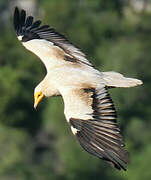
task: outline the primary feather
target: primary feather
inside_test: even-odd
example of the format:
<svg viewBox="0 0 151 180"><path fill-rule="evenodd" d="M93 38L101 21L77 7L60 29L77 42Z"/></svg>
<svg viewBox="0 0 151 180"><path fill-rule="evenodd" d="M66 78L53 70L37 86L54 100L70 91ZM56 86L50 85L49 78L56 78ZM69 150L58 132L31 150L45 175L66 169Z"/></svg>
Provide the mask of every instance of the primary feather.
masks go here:
<svg viewBox="0 0 151 180"><path fill-rule="evenodd" d="M87 59L85 54L71 43L62 35L48 25L41 26L41 20L35 21L32 16L26 17L26 12L23 10L20 11L16 6L14 14L14 27L18 38L26 48L37 55L42 61L46 67L47 71L47 74L44 79L35 89L35 94L41 92L48 97L56 95L61 95L63 98L65 107L64 112L67 120L71 127L72 132L77 138L81 146L89 153L102 159L112 166L118 169L122 169L126 170L126 166L129 161L128 154L124 146L125 146L116 120L117 117L114 105L108 92L108 88L113 87L131 87L141 85L142 81L137 79L124 77L122 74L115 72L100 72L94 68L92 64Z"/></svg>

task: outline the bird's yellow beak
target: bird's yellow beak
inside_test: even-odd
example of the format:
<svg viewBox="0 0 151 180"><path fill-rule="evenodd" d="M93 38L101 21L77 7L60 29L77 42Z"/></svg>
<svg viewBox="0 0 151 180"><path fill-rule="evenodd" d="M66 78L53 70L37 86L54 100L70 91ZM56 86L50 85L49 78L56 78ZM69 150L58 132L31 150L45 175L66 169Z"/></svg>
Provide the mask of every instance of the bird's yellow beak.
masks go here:
<svg viewBox="0 0 151 180"><path fill-rule="evenodd" d="M42 92L38 92L34 94L34 108L36 109L40 101L44 98L44 94Z"/></svg>

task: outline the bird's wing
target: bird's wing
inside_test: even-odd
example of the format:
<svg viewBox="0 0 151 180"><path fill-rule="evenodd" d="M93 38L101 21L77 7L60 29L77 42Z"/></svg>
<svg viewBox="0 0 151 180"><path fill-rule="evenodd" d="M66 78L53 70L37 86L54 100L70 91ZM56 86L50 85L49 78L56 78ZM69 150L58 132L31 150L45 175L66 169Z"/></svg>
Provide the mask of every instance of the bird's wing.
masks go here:
<svg viewBox="0 0 151 180"><path fill-rule="evenodd" d="M93 65L87 60L86 55L77 48L71 43L61 34L55 31L56 30L52 28L48 25L46 25L40 26L41 22L40 20L34 21L34 18L31 16L26 17L26 12L23 10L19 11L19 10L16 6L14 14L14 28L18 37L18 38L23 44L26 48L33 52L38 56L39 56L46 66L48 65L45 61L43 57L40 53L45 51L46 50L50 52L51 53L47 53L48 57L52 54L58 57L58 56L62 55L62 59L66 61L66 62L79 63L85 64L91 66ZM50 49L54 51L53 52L48 50Z"/></svg>
<svg viewBox="0 0 151 180"><path fill-rule="evenodd" d="M77 138L80 144L85 150L91 154L96 156L104 160L112 166L118 169L122 169L126 170L126 166L128 162L128 152L125 150L124 145L120 131L116 121L116 114L114 106L112 101L109 95L106 87L103 87L99 89L92 88L70 89L66 89L62 91L62 96L64 100L65 109L64 112L67 120L71 126L71 129L73 133Z"/></svg>

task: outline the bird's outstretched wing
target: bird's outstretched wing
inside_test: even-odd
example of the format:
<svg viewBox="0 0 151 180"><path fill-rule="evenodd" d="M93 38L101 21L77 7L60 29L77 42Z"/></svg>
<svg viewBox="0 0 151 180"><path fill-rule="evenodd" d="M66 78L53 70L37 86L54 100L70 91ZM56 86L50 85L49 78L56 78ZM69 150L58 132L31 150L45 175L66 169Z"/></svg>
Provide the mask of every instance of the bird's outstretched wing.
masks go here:
<svg viewBox="0 0 151 180"><path fill-rule="evenodd" d="M26 17L26 12L23 10L19 11L19 10L16 6L14 13L14 28L18 37L18 39L22 42L25 47L34 53L38 56L39 56L46 66L48 65L46 64L42 53L39 52L43 52L46 48L47 52L50 49L54 51L54 53L51 50L51 53L47 53L47 57L44 57L48 59L49 59L49 55L50 56L55 54L56 58L61 56L62 54L62 59L73 63L82 63L87 65L92 66L92 65L87 59L85 54L83 53L71 43L61 34L55 31L56 30L52 28L48 25L46 25L40 26L41 22L40 20L34 21L34 18L31 16ZM35 40L36 41L31 41L31 40Z"/></svg>
<svg viewBox="0 0 151 180"><path fill-rule="evenodd" d="M69 88L61 92L64 100L65 108L65 115L67 119L71 126L71 129L73 133L77 138L80 144L85 150L91 154L96 156L104 160L112 166L118 169L122 169L126 170L126 166L129 160L128 156L128 152L125 150L124 145L120 131L116 121L116 114L114 106L112 101L109 95L106 87L103 87L99 89L92 88L72 89Z"/></svg>

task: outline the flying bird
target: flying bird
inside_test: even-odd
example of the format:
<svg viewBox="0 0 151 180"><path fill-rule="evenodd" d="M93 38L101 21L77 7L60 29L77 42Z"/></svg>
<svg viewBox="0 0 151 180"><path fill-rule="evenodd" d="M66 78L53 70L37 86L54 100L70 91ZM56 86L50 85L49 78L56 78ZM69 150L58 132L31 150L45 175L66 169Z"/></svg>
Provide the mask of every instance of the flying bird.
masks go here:
<svg viewBox="0 0 151 180"><path fill-rule="evenodd" d="M47 73L43 80L38 84L34 91L34 107L36 108L40 101L45 97L49 97L58 95L63 97L64 105L64 113L68 123L70 126L73 133L77 138L81 146L89 153L102 159L112 166L120 170L126 170L129 160L129 156L124 144L119 127L117 123L117 117L114 105L108 91L109 88L124 87L134 87L142 84L142 81L137 79L124 77L123 75L117 72L101 72L94 68L94 67L89 61L84 53L76 47L64 36L48 25L41 25L41 20L34 21L33 16L26 16L25 10L19 10L16 6L14 14L14 27L17 37L24 47L38 56L46 67Z"/></svg>

